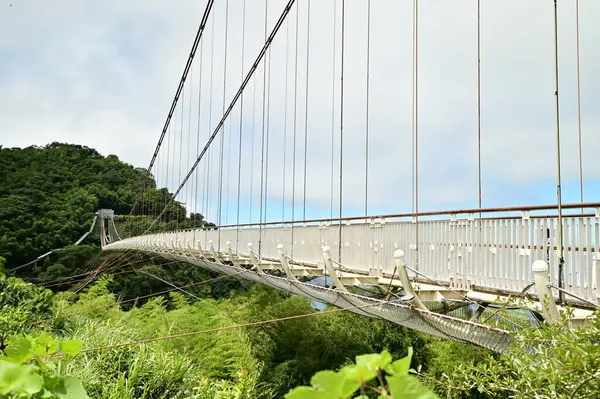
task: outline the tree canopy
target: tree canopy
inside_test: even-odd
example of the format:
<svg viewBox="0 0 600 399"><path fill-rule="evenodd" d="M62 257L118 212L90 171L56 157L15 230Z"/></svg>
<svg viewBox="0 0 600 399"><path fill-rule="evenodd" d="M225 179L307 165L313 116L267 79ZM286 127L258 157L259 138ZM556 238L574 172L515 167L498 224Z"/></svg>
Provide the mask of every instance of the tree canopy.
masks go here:
<svg viewBox="0 0 600 399"><path fill-rule="evenodd" d="M7 259L6 269L26 263L51 250L72 244L90 229L95 212L99 209L113 209L116 215L129 215L137 198L141 198L137 209L143 209L145 214L158 214L157 205L162 207L171 194L166 188L156 188L154 177L145 170L120 161L116 155L103 156L93 149L85 146L54 142L43 147L33 146L25 148L0 148L0 255ZM179 202L173 202L163 217L165 221L186 220L186 210ZM83 244L99 244L92 237ZM202 220L201 215L194 215L194 219Z"/></svg>

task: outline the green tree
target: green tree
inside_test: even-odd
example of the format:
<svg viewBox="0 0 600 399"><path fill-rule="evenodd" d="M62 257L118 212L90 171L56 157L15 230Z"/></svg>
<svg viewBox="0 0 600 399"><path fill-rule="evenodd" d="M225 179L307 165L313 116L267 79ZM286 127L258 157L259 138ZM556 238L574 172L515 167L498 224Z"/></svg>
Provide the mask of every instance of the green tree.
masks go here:
<svg viewBox="0 0 600 399"><path fill-rule="evenodd" d="M506 398L516 397L525 399L550 398L597 398L600 391L600 319L600 310L594 317L589 319L584 327L573 328L567 318L556 324L544 324L539 328L522 330L514 334L515 344L507 353L500 356L490 356L484 361L476 364L468 363L457 366L454 373L444 376L448 395L475 390L493 397Z"/></svg>
<svg viewBox="0 0 600 399"><path fill-rule="evenodd" d="M29 262L50 251L70 246L90 229L95 212L102 208L114 209L116 215L129 215L131 210L134 218L127 218L119 226L122 237L140 234L151 225L154 219L172 198L172 194L165 188L158 188L153 176L146 169L134 167L121 161L114 155L103 156L93 149L83 146L55 142L43 147L33 146L25 148L0 148L0 255L7 260L6 268L11 269ZM40 265L33 263L31 267L18 270L20 276L41 274L42 281L77 273L86 262L96 256L99 240L97 232L89 236L82 245L89 248L79 250L73 249L53 253L49 260ZM201 227L207 224L201 215L195 214L189 219L184 205L174 200L167 208L160 221L153 226L153 232L177 228Z"/></svg>
<svg viewBox="0 0 600 399"><path fill-rule="evenodd" d="M13 336L17 335L24 331L29 323L45 318L51 315L52 307L51 299L53 294L50 291L25 282L17 278L11 277L6 277L3 273L0 277L0 350L6 349L8 340Z"/></svg>

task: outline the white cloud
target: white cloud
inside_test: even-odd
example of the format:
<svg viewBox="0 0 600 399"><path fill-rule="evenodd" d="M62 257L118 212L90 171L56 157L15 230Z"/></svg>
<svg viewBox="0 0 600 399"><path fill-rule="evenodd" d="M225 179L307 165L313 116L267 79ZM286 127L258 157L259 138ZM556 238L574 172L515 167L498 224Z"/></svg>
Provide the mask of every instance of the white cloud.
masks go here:
<svg viewBox="0 0 600 399"><path fill-rule="evenodd" d="M45 2L0 0L0 141L6 146L42 145L52 141L78 142L112 154L139 167L148 165L204 8L204 2L129 1L79 2L71 1ZM554 74L553 51L553 3L543 0L482 2L482 139L484 206L553 201L555 170ZM476 0L421 0L420 5L419 56L419 152L421 209L473 206L477 198L477 118ZM369 212L375 213L411 210L412 1L379 0L372 2L370 101ZM339 136L339 16L336 73L332 83L333 53L333 1L312 1L308 125L307 203L312 217L330 214L332 165L335 199L337 205ZM215 2L215 37L211 18L183 102L183 151L179 149L181 110L176 114L172 130L155 168L161 184L167 183L166 150L170 150L169 186L174 189L195 156L198 119L198 90L201 81L200 133L201 147L222 115L223 99L225 1ZM291 11L271 50L268 194L269 218L281 218L285 152L286 216L291 215L292 149L296 10ZM366 1L346 3L345 95L344 104L344 206L350 213L361 213L364 206L364 143L366 107ZM586 183L600 180L600 163L594 161L600 142L596 112L600 81L593 67L600 61L599 34L595 21L600 17L600 3L594 0L580 0L581 22L582 108ZM561 125L565 187L575 192L578 169L574 3L559 1ZM242 0L229 0L226 104L230 101L264 41L264 2L247 1L244 64L242 69ZM244 97L242 195L245 209L252 186L254 216L258 215L263 73L259 68ZM300 0L298 47L296 205L303 202L306 54L306 0ZM227 138L232 123L231 172L225 172L224 200L237 198L237 162L239 118L239 103L225 129ZM270 0L268 9L270 30L286 2ZM210 218L216 218L218 173L212 173ZM218 171L219 137L212 148L213 172ZM335 98L333 163L331 158L332 94ZM249 164L254 109L254 165ZM286 113L286 38L289 23ZM192 200L191 184L181 195ZM204 160L197 171L203 177L207 166ZM283 126L287 126L286 151L283 146ZM215 54L211 76L211 51ZM203 61L200 80L200 55Z"/></svg>

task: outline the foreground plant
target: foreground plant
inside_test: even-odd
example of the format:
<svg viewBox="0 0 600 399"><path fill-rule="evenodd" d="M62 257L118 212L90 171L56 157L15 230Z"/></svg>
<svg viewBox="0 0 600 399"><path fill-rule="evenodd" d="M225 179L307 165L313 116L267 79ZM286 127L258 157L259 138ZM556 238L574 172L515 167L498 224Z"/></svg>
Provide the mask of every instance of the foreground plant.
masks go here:
<svg viewBox="0 0 600 399"><path fill-rule="evenodd" d="M376 393L379 398L408 399L437 399L436 395L422 384L415 376L409 374L412 355L412 348L410 348L408 356L393 362L391 354L385 350L379 354L369 354L356 357L356 364L349 365L342 368L337 372L328 370L319 372L311 378L311 386L303 386L295 388L286 395L285 399L344 399L353 397L359 391L357 398L368 398L367 393Z"/></svg>
<svg viewBox="0 0 600 399"><path fill-rule="evenodd" d="M449 387L448 398L452 394L476 390L492 397L514 397L525 399L549 398L556 399L577 399L584 398L597 399L600 395L600 310L587 320L586 325L575 328L570 325L569 314L564 314L562 320L553 324L543 324L537 328L524 329L514 334L515 345L507 353L500 356L492 356L476 365L461 365L450 375L443 376Z"/></svg>
<svg viewBox="0 0 600 399"><path fill-rule="evenodd" d="M4 357L0 359L0 398L48 398L75 399L87 399L88 396L80 381L76 378L68 376L59 376L59 368L55 362L46 359L51 356L60 353L68 359L79 354L83 342L74 340L70 341L59 342L43 332L39 337L13 337L8 343L2 353Z"/></svg>

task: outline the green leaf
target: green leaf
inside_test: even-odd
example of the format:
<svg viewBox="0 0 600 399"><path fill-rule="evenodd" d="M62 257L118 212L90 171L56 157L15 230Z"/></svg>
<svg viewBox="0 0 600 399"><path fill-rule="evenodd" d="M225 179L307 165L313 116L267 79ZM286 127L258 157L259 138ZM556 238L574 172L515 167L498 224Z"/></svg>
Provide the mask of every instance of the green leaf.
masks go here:
<svg viewBox="0 0 600 399"><path fill-rule="evenodd" d="M437 395L428 389L414 376L407 374L398 374L396 375L387 377L388 386L390 391L391 397L395 399L438 399Z"/></svg>
<svg viewBox="0 0 600 399"><path fill-rule="evenodd" d="M81 350L83 346L83 342L78 340L72 340L70 341L66 341L61 343L60 346L60 350L66 354L70 356L75 356L80 353Z"/></svg>
<svg viewBox="0 0 600 399"><path fill-rule="evenodd" d="M376 369L371 369L364 365L351 365L343 367L339 372L348 379L358 382L367 382L371 380L377 376L377 372Z"/></svg>
<svg viewBox="0 0 600 399"><path fill-rule="evenodd" d="M286 399L322 399L326 396L314 389L315 388L304 386L296 387L283 397Z"/></svg>
<svg viewBox="0 0 600 399"><path fill-rule="evenodd" d="M25 380L21 383L21 390L27 393L32 395L38 392L42 389L43 385L43 380L42 376L38 375L39 374L30 373Z"/></svg>
<svg viewBox="0 0 600 399"><path fill-rule="evenodd" d="M409 347L407 356L401 359L394 361L388 368L387 366L385 370L388 374L395 375L397 374L402 375L408 374L410 367L413 352L412 347Z"/></svg>
<svg viewBox="0 0 600 399"><path fill-rule="evenodd" d="M392 362L392 356L388 351L384 350L379 354L373 354L361 355L356 357L356 365L363 365L372 370L382 369L382 370Z"/></svg>
<svg viewBox="0 0 600 399"><path fill-rule="evenodd" d="M322 392L326 393L326 395L322 397L343 398L349 398L360 386L360 381L347 378L347 376L341 373L337 373L332 371L327 370L319 372L312 377L311 382L312 386Z"/></svg>
<svg viewBox="0 0 600 399"><path fill-rule="evenodd" d="M22 363L32 357L32 353L30 352L31 344L29 340L23 337L13 337L9 342L5 351L8 361L16 363Z"/></svg>
<svg viewBox="0 0 600 399"><path fill-rule="evenodd" d="M0 395L6 395L17 392L23 392L31 395L37 393L42 389L43 381L42 377L34 373L36 367L28 365L20 365L1 360L0 361Z"/></svg>
<svg viewBox="0 0 600 399"><path fill-rule="evenodd" d="M53 392L60 398L65 399L90 399L86 392L80 380L76 378L67 376L60 379L60 387Z"/></svg>
<svg viewBox="0 0 600 399"><path fill-rule="evenodd" d="M58 342L53 338L49 335L47 333L43 332L39 337L35 339L35 346L32 348L36 355L43 356L53 354L57 351L58 347Z"/></svg>

